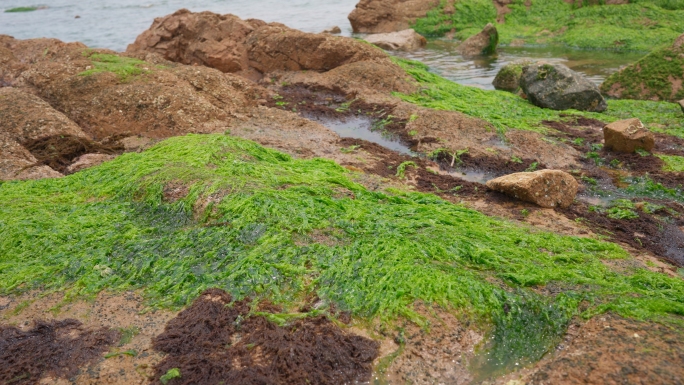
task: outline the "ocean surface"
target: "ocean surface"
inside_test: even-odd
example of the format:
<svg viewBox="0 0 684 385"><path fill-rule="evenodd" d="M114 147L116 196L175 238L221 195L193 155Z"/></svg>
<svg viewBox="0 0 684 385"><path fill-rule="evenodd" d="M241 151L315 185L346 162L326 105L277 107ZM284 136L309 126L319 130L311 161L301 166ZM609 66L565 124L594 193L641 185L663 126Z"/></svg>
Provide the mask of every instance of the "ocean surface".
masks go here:
<svg viewBox="0 0 684 385"><path fill-rule="evenodd" d="M0 0L0 34L7 34L19 39L46 37L55 38L68 42L79 41L93 48L106 48L122 52L142 32L148 28L156 17L162 17L182 8L198 11L208 10L218 13L231 13L243 18L256 18L271 22L280 22L294 28L308 32L319 32L338 25L345 36L352 36L352 31L347 16L354 8L358 0L141 0L48 0L44 3L29 3L25 0ZM520 59L541 59L555 63L564 63L573 69L586 75L597 84L622 66L638 60L643 54L621 54L598 51L586 51L555 47L500 47L497 57L472 60L461 57L456 51L457 42L439 39L431 41L426 49L413 53L395 53L396 55L421 61L429 65L434 72L459 83L492 90L491 82L500 68L509 62ZM44 9L22 13L4 13L7 8L44 5Z"/></svg>

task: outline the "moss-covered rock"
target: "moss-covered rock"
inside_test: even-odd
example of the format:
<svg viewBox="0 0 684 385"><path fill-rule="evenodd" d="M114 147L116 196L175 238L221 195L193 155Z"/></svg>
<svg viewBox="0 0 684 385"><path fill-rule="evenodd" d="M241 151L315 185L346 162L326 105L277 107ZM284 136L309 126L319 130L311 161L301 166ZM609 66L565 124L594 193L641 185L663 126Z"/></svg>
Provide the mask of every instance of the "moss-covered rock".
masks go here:
<svg viewBox="0 0 684 385"><path fill-rule="evenodd" d="M522 69L524 66L532 64L533 62L529 60L518 60L505 65L497 74L493 82L494 89L512 92L516 92L520 87L520 80L522 76Z"/></svg>
<svg viewBox="0 0 684 385"><path fill-rule="evenodd" d="M488 23L481 32L466 39L457 49L464 57L472 57L480 55L489 55L495 53L499 40L499 36L496 28L493 24Z"/></svg>
<svg viewBox="0 0 684 385"><path fill-rule="evenodd" d="M682 84L684 80L684 44L684 35L681 35L672 46L654 51L637 62L608 77L601 87L603 93L615 98L666 101L674 102L684 98L684 88Z"/></svg>

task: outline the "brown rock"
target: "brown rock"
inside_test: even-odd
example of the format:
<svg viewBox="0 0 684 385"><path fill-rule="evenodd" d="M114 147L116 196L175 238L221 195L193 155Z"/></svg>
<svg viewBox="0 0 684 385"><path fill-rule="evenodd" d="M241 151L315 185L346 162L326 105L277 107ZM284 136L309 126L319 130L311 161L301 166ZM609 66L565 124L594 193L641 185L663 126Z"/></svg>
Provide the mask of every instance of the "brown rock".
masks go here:
<svg viewBox="0 0 684 385"><path fill-rule="evenodd" d="M427 15L427 12L441 4L439 0L360 0L356 7L348 17L355 33L384 33L400 31L410 28L411 24L416 20Z"/></svg>
<svg viewBox="0 0 684 385"><path fill-rule="evenodd" d="M335 26L333 27L322 31L322 33L329 34L339 34L342 32L340 28L341 27Z"/></svg>
<svg viewBox="0 0 684 385"><path fill-rule="evenodd" d="M677 103L679 104L681 108L683 113L684 113L684 99L682 100L681 100Z"/></svg>
<svg viewBox="0 0 684 385"><path fill-rule="evenodd" d="M524 201L530 202L546 208L560 207L564 208L570 206L573 202L578 190L579 186L575 178L565 172L557 170L540 170L542 171L517 173L508 175L491 180L487 183L487 188L497 191Z"/></svg>
<svg viewBox="0 0 684 385"><path fill-rule="evenodd" d="M89 168L99 165L107 161L114 159L115 157L114 155L100 154L84 154L76 159L67 169L67 172L70 174Z"/></svg>
<svg viewBox="0 0 684 385"><path fill-rule="evenodd" d="M472 57L482 55L487 55L495 53L498 42L498 32L494 24L488 23L483 30L479 33L470 37L458 46L457 49L464 57Z"/></svg>
<svg viewBox="0 0 684 385"><path fill-rule="evenodd" d="M368 42L386 50L403 51L414 51L422 48L427 44L427 40L424 37L417 33L412 29L408 29L403 31L390 33L369 35L364 39Z"/></svg>
<svg viewBox="0 0 684 385"><path fill-rule="evenodd" d="M654 148L655 144L654 134L647 129L640 120L636 118L622 120L609 124L604 127L605 148L615 151L620 152L632 153L639 149L650 151Z"/></svg>

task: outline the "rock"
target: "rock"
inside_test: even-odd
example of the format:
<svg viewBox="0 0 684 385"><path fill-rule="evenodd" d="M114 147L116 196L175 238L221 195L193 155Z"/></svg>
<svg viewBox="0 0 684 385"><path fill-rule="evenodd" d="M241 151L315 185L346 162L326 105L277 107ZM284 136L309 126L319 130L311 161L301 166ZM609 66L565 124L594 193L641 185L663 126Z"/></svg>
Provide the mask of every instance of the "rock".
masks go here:
<svg viewBox="0 0 684 385"><path fill-rule="evenodd" d="M327 30L322 31L322 33L329 34L339 34L342 32L340 28L341 27L335 26L329 29L325 29Z"/></svg>
<svg viewBox="0 0 684 385"><path fill-rule="evenodd" d="M639 149L650 151L655 147L655 138L653 133L646 129L642 122L635 118L610 123L604 127L605 149L621 152L632 153Z"/></svg>
<svg viewBox="0 0 684 385"><path fill-rule="evenodd" d="M390 33L369 35L364 39L368 42L386 50L403 51L414 51L424 47L427 43L427 41L424 37L417 33L412 29L408 29L403 31Z"/></svg>
<svg viewBox="0 0 684 385"><path fill-rule="evenodd" d="M679 104L681 108L683 113L684 113L684 99L682 100L681 100L677 103Z"/></svg>
<svg viewBox="0 0 684 385"><path fill-rule="evenodd" d="M499 38L498 37L498 32L495 26L490 23L488 23L483 30L479 33L470 37L458 46L457 49L459 53L465 57L472 57L482 55L487 55L495 53Z"/></svg>
<svg viewBox="0 0 684 385"><path fill-rule="evenodd" d="M570 70L567 66L560 64L546 64L539 63L523 67L520 84L522 90L527 96L529 101L537 106L557 110L575 109L585 111L601 112L607 110L607 104L596 85L577 72Z"/></svg>
<svg viewBox="0 0 684 385"><path fill-rule="evenodd" d="M132 136L120 140L119 143L123 146L126 151L140 151L148 148L152 145L153 141L152 139L142 136Z"/></svg>
<svg viewBox="0 0 684 385"><path fill-rule="evenodd" d="M579 185L573 176L565 172L558 170L541 170L534 172L527 172L511 174L491 180L486 184L489 189L498 191L521 200L537 204L542 207L549 208L557 207L566 208L572 204L579 188Z"/></svg>
<svg viewBox="0 0 684 385"><path fill-rule="evenodd" d="M629 65L610 75L601 85L601 90L605 95L615 98L676 102L684 98L684 47L684 34L676 39L672 46L655 50L635 63Z"/></svg>
<svg viewBox="0 0 684 385"><path fill-rule="evenodd" d="M400 31L410 28L417 18L425 17L429 11L439 6L441 0L360 0L356 7L350 14L348 18L355 33L386 33Z"/></svg>
<svg viewBox="0 0 684 385"><path fill-rule="evenodd" d="M67 168L67 172L70 174L89 168L99 165L107 161L114 159L115 157L114 155L100 154L85 154L74 160L74 162Z"/></svg>
<svg viewBox="0 0 684 385"><path fill-rule="evenodd" d="M531 64L534 62L527 60L518 60L505 65L497 74L493 82L495 89L516 93L520 87L520 80L522 76L522 71L523 67Z"/></svg>

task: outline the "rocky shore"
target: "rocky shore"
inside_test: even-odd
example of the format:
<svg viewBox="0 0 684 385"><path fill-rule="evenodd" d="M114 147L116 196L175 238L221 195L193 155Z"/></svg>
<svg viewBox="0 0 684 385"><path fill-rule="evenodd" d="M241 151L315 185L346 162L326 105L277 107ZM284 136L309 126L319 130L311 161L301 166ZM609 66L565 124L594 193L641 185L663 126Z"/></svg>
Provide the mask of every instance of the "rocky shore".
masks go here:
<svg viewBox="0 0 684 385"><path fill-rule="evenodd" d="M683 34L658 47L642 60L614 74L600 87L561 64L518 62L498 75L499 92L458 85L433 73L422 63L395 58L386 51L423 48L429 35L445 34L462 40L462 56L495 55L497 44L508 44L524 12L535 15L541 2L362 0L349 18L356 33L403 33L359 40L327 33L305 33L278 23L183 9L158 19L122 53L51 39L20 40L0 34L0 383L17 384L179 384L212 383L335 384L344 383L483 384L678 383L684 380L684 335L680 332L684 310L684 123L678 55ZM603 5L557 1L544 6L592 18L597 9L630 12L633 5L619 0ZM549 31L547 42L572 42L575 26L561 32ZM644 9L658 14L663 9L649 2ZM386 148L379 136L402 150Z"/></svg>

